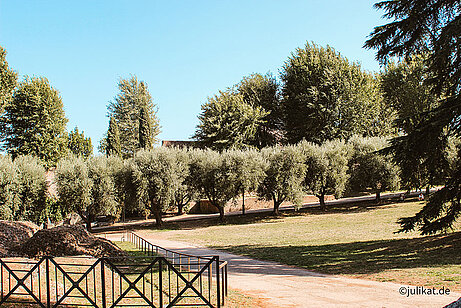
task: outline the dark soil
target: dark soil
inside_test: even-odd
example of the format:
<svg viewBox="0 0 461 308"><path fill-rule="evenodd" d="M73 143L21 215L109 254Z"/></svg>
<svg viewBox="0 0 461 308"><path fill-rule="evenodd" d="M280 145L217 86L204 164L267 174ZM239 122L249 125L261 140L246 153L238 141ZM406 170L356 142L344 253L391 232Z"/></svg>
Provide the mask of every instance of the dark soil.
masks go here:
<svg viewBox="0 0 461 308"><path fill-rule="evenodd" d="M38 226L30 222L16 221L8 221L0 220L0 257L4 257L9 255L14 248L24 242L31 238L36 231L40 229Z"/></svg>
<svg viewBox="0 0 461 308"><path fill-rule="evenodd" d="M14 249L15 253L23 256L32 257L50 256L59 257L64 256L87 255L97 257L125 257L126 253L119 248L114 244L108 240L96 237L89 233L81 226L62 225L54 228L41 230L37 232L29 239L19 246Z"/></svg>

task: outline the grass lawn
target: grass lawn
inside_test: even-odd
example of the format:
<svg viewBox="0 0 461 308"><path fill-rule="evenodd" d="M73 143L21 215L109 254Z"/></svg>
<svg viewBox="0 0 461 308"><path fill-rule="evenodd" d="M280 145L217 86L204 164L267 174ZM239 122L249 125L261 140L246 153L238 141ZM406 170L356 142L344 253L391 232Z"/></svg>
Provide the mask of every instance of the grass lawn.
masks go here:
<svg viewBox="0 0 461 308"><path fill-rule="evenodd" d="M417 232L394 234L398 229L396 222L399 218L412 215L422 207L422 202L415 201L377 206L371 204L366 204L332 208L326 213L315 209L287 214L278 218L267 216L229 217L226 224L218 224L214 222L192 222L187 224L166 226L177 230L169 232L151 231L171 239L198 243L209 247L264 260L269 260L304 268L319 272L382 281L390 281L402 284L424 285L430 287L448 287L453 290L461 291L461 229L458 224L456 231L447 234L434 236L420 236Z"/></svg>

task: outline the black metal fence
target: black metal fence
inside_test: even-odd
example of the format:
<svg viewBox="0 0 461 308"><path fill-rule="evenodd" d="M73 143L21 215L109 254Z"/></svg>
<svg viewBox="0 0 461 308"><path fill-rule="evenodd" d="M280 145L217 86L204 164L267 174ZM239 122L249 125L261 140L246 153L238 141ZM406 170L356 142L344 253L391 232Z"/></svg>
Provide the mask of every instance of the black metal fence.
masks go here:
<svg viewBox="0 0 461 308"><path fill-rule="evenodd" d="M146 257L114 258L75 257L71 258L43 257L38 260L19 258L0 258L0 306L7 304L16 304L17 308L26 304L41 307L180 307L221 307L227 294L227 262L220 262L218 256L206 257L191 256L170 251L149 243L135 234L130 232L129 240L146 253Z"/></svg>

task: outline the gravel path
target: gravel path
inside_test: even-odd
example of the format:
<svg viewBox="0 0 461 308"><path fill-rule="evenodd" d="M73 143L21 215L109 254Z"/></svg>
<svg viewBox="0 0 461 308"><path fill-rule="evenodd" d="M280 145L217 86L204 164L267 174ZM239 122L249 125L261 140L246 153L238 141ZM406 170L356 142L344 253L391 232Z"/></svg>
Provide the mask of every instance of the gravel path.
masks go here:
<svg viewBox="0 0 461 308"><path fill-rule="evenodd" d="M168 249L195 255L219 255L220 259L228 261L229 265L228 280L231 288L240 290L245 293L265 299L274 307L401 307L442 307L460 298L461 294L452 293L448 295L415 295L407 297L399 294L399 289L404 286L398 284L358 279L354 279L337 276L320 274L309 271L272 262L255 260L250 258L209 249L186 243L161 239L148 231L138 231L137 233L150 242ZM106 234L107 239L120 240L120 234Z"/></svg>

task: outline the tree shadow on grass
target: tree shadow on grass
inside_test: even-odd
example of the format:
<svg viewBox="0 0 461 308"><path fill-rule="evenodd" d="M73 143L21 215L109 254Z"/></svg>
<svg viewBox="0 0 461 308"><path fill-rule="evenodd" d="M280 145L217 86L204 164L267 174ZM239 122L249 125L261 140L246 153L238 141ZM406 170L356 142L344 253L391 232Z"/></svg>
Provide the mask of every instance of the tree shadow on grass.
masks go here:
<svg viewBox="0 0 461 308"><path fill-rule="evenodd" d="M252 257L257 259L268 260L301 267L321 273L332 274L369 274L381 272L385 270L450 265L461 265L461 232L455 232L448 235L428 236L420 238L370 241L339 244L303 246L253 246L249 245L222 247L216 246L212 248L225 250L234 253Z"/></svg>

